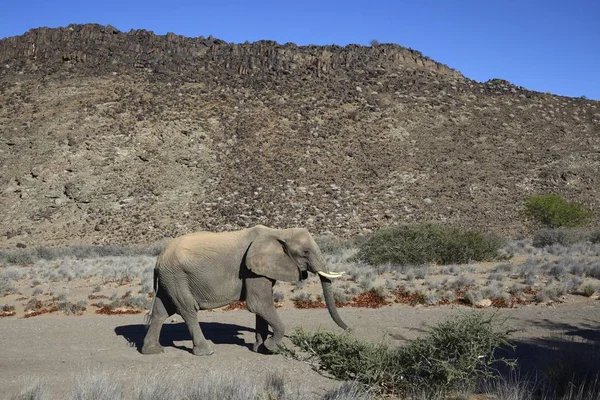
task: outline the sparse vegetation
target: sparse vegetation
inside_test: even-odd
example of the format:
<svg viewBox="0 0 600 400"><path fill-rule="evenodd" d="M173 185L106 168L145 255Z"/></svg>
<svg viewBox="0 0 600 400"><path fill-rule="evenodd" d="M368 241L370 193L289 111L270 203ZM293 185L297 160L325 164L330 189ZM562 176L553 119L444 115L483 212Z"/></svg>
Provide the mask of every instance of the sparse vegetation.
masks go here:
<svg viewBox="0 0 600 400"><path fill-rule="evenodd" d="M538 232L533 243L525 238L503 247L499 256L526 255L533 261L521 267L522 258L513 258L514 269L486 264L455 265L442 272L446 259L476 259L476 255L464 253L466 240L448 235L438 244L407 247L416 262L359 263L353 257L363 245L361 235L405 222L448 221L468 228L516 233L524 231L514 200L554 187L599 210L595 197L597 168L589 154L598 147L597 123L600 118L597 102L533 92L496 78L481 84L408 48L374 42L370 46L329 47L282 45L273 42L233 45L211 37L190 40L171 35L165 38L137 29L128 34L98 25L73 25L67 28L36 30L0 43L3 58L0 88L0 119L2 127L3 204L8 204L1 243L14 249L0 251L0 300L5 313L21 312L32 298L44 305L27 311L69 310L89 299L86 312L138 312L147 305L153 259L163 244L140 250L120 245L54 247L76 242L150 243L159 237L176 235L200 227L221 230L254 223L307 226L311 231L323 233L322 248L332 268L349 272L334 285L334 297L339 304L383 300L415 305L460 304L487 296L518 306L504 291L524 302L553 298L559 302L575 289L585 295L599 282L600 231L578 240L570 233ZM527 218L548 230L586 224L593 215L584 205L574 211L562 206L563 219L534 214ZM316 278L295 287L283 283L274 300L299 290L315 297ZM275 378L268 397L280 399L292 397ZM412 398L439 398L438 393L410 393ZM115 308L128 301L139 310ZM528 384L515 397L534 392ZM576 301L591 304L597 300L578 297ZM384 255L385 244L373 253ZM486 246L475 242L476 253ZM401 250L387 242L390 252Z"/></svg>
<svg viewBox="0 0 600 400"><path fill-rule="evenodd" d="M396 262L387 262L376 266L352 260L358 249L347 244L326 254L332 270L344 270L348 273L334 287L334 298L338 307L355 307L370 308L389 307L394 304L419 305L429 307L447 304L464 305L475 307L512 307L534 302L547 303L562 301L569 292L592 297L596 292L600 273L592 242L583 245L579 242L565 247L561 243L540 248L530 247L527 259L519 264L512 260L490 266L486 264L455 264L443 265L423 264L401 265ZM40 259L31 265L10 266L0 269L0 273L11 302L3 306L0 316L14 318L15 308L11 303L16 299L24 306L26 318L49 313L71 315L79 315L87 310L103 315L126 314L138 314L148 307L151 298L143 290L150 287L154 259L147 256L116 256L108 255L103 257L75 259L70 257L50 260ZM288 295L296 308L325 308L316 276L312 276L309 280L290 284L279 282L273 300L280 304ZM444 398L448 388L431 388L424 394L405 382L404 378L400 384L404 393L423 398ZM63 282L79 282L83 279L89 280L89 290L84 299L73 298L67 287L54 285ZM22 287L30 291L19 296L11 295ZM241 302L226 309L245 308L245 304ZM524 383L516 382L517 388Z"/></svg>
<svg viewBox="0 0 600 400"><path fill-rule="evenodd" d="M39 260L52 261L58 259L75 259L79 260L106 257L120 257L127 256L131 257L138 256L146 256L155 257L161 251L165 244L164 242L159 242L149 247L137 247L110 245L102 246L83 245L60 248L49 248L45 247L29 248L21 248L6 250L0 250L0 264L4 263L12 265L30 265Z"/></svg>

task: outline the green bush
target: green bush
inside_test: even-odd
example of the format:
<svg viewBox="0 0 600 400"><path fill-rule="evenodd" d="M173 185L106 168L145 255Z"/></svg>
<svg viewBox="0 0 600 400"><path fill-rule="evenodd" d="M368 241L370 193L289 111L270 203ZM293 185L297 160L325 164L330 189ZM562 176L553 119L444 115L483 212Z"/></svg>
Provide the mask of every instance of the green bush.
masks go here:
<svg viewBox="0 0 600 400"><path fill-rule="evenodd" d="M407 346L391 349L382 344L365 343L352 338L347 334L338 335L325 332L311 333L298 329L290 336L291 341L303 351L318 359L318 367L340 379L360 382L378 393L400 394L425 388L433 393L448 392L458 389L471 386L480 380L494 376L495 368L499 362L512 367L515 361L495 357L495 351L501 347L510 345L508 341L508 332L494 315L477 311L454 316L442 323L429 329L428 336L410 342ZM292 357L301 358L297 353L291 351Z"/></svg>
<svg viewBox="0 0 600 400"><path fill-rule="evenodd" d="M361 244L357 256L361 260L373 265L379 265L389 263L403 265L431 263L444 264L467 263L473 261L488 261L496 258L502 242L496 238L472 231L456 228L431 224L420 224L418 225L407 225L380 230L372 235L368 240Z"/></svg>
<svg viewBox="0 0 600 400"><path fill-rule="evenodd" d="M593 213L585 208L582 204L574 202L570 202L557 195L540 195L538 196L532 196L527 199L525 203L524 210L525 215L537 223L547 228L572 227L583 226L591 220Z"/></svg>

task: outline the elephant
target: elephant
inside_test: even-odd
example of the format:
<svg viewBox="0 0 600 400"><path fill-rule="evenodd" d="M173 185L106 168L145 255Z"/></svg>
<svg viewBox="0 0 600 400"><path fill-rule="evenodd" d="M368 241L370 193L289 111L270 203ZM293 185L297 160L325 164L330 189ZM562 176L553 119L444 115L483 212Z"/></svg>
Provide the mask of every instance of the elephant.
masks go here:
<svg viewBox="0 0 600 400"><path fill-rule="evenodd" d="M180 236L171 240L158 257L154 269L154 294L152 306L147 318L147 330L141 352L147 354L161 353L163 349L159 342L160 331L165 320L173 314L180 314L192 335L193 355L210 355L214 353L211 342L205 338L198 322L197 311L218 308L240 300L245 301L248 310L255 314L256 327L253 351L261 353L270 353L276 350L284 336L285 328L276 310L273 298L273 286L277 280L292 282L307 279L309 271L319 275L327 308L333 321L344 330L349 330L338 314L332 292L331 280L340 277L342 273L330 272L326 267L326 262L316 242L306 228L275 229L260 225L241 230L222 232L201 231ZM268 337L270 325L273 331L272 336Z"/></svg>

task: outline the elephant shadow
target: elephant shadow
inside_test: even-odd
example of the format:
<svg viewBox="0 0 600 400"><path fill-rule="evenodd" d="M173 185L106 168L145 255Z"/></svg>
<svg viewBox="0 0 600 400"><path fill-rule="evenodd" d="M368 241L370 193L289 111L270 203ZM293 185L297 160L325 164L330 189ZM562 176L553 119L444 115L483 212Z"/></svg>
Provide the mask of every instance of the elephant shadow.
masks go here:
<svg viewBox="0 0 600 400"><path fill-rule="evenodd" d="M246 343L241 336L243 332L255 332L255 330L250 328L234 324L207 322L201 322L200 326L206 338L216 344L236 344L251 349L253 344ZM160 337L160 344L165 347L174 347L192 353L191 345L190 347L176 345L174 342L192 340L190 333L185 323L163 324ZM131 347L135 347L140 353L142 347L144 338L146 334L146 326L143 324L134 324L115 327L115 334L124 337Z"/></svg>

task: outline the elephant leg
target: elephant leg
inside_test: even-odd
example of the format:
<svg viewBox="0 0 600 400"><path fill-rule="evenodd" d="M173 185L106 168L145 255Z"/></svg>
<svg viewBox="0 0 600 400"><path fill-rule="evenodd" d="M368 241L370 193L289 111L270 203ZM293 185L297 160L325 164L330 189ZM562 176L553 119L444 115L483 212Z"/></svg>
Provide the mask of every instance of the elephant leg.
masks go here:
<svg viewBox="0 0 600 400"><path fill-rule="evenodd" d="M205 355L210 355L214 353L212 346L210 341L205 338L201 329L198 322L197 316L197 312L195 310L189 311L181 312L181 315L185 322L189 330L192 337L193 343L193 354L198 356Z"/></svg>
<svg viewBox="0 0 600 400"><path fill-rule="evenodd" d="M153 308L151 311L151 316L150 325L146 334L141 351L144 354L157 354L164 351L162 346L160 345L159 340L160 332L164 322L168 317L175 312L169 312L161 296L158 296L153 303Z"/></svg>
<svg viewBox="0 0 600 400"><path fill-rule="evenodd" d="M258 352L260 348L263 344L267 338L269 333L267 321L262 317L256 313L256 332L255 336L256 340L255 344L253 346L253 351Z"/></svg>
<svg viewBox="0 0 600 400"><path fill-rule="evenodd" d="M272 351L276 349L284 336L285 330L285 326L279 317L274 304L272 294L272 288L275 282L263 277L257 277L246 279L246 303L249 311L256 314L257 318L257 341L252 350L259 351L264 347L267 351ZM268 332L268 325L266 328L262 321L271 326L273 330L273 336L265 339ZM262 346L258 341L259 335L262 342Z"/></svg>

